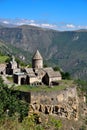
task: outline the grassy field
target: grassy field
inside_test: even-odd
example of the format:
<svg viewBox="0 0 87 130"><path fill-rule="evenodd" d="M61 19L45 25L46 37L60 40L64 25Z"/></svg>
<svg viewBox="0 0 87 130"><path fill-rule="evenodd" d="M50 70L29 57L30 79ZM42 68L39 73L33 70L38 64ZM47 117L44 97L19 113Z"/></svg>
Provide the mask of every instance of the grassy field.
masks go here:
<svg viewBox="0 0 87 130"><path fill-rule="evenodd" d="M45 85L41 86L37 86L23 85L15 87L15 90L18 90L26 92L31 91L59 91L67 88L68 87L72 86L73 85L73 81L71 80L64 80L60 81L60 82L58 86L54 86L48 87L50 86L43 86Z"/></svg>
<svg viewBox="0 0 87 130"><path fill-rule="evenodd" d="M14 77L10 76L5 77L11 82L13 83L13 78Z"/></svg>
<svg viewBox="0 0 87 130"><path fill-rule="evenodd" d="M5 62L8 58L8 56L0 56L0 63L5 63Z"/></svg>

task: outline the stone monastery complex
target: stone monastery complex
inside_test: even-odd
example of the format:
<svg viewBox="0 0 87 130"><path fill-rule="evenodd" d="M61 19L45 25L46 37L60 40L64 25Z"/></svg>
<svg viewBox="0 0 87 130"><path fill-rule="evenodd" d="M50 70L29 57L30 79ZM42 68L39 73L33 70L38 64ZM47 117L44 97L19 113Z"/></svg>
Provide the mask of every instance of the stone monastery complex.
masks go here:
<svg viewBox="0 0 87 130"><path fill-rule="evenodd" d="M79 115L77 114L79 113L78 108L79 103L78 102L79 100L77 95L77 91L75 86L71 86L73 87L68 87L65 89L61 91L39 91L21 92L21 97L24 101L24 98L30 105L29 107L30 113L35 113L39 112L44 114L55 115L59 116L60 117L66 118L70 120L71 119L78 120ZM44 85L44 84L48 86L58 85L60 79L61 81L62 77L59 71L54 71L52 67L48 67L44 68L43 65L43 59L39 51L37 50L32 58L32 68L27 68L21 69L15 60L14 56L12 60L13 61L11 61L5 65L7 66L1 65L0 69L0 73L6 76L8 75L12 75L13 77L13 82L19 85L26 84L37 86L40 85Z"/></svg>
<svg viewBox="0 0 87 130"><path fill-rule="evenodd" d="M63 79L62 78L60 72L58 71L55 72L52 67L48 67L44 68L43 65L43 59L39 51L37 50L34 55L32 59L32 68L26 68L22 69L20 68L15 60L14 56L13 59L13 60L9 62L6 66L6 74L11 75L13 75L13 79L14 83L18 84L19 85L25 84L36 85L40 85L45 84L50 86L53 85L57 85L59 80Z"/></svg>

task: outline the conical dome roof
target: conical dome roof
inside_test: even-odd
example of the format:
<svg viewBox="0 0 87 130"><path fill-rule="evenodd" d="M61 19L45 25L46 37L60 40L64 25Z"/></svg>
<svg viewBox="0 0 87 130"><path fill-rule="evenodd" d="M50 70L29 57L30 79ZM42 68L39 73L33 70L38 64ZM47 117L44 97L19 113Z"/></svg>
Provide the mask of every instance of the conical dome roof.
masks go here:
<svg viewBox="0 0 87 130"><path fill-rule="evenodd" d="M38 60L42 60L43 59L39 51L37 50L34 55L33 58L34 59Z"/></svg>

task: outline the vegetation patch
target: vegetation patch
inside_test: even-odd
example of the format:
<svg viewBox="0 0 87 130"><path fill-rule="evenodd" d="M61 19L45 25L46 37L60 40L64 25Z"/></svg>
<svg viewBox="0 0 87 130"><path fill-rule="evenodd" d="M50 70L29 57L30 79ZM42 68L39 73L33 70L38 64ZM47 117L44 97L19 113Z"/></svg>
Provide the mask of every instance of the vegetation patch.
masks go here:
<svg viewBox="0 0 87 130"><path fill-rule="evenodd" d="M8 56L6 56L0 55L0 63L5 63L8 58Z"/></svg>
<svg viewBox="0 0 87 130"><path fill-rule="evenodd" d="M77 83L78 88L78 92L86 97L86 106L87 104L87 81L78 79L78 80L73 81L75 82L76 85Z"/></svg>
<svg viewBox="0 0 87 130"><path fill-rule="evenodd" d="M16 90L24 91L28 92L26 91L51 91L62 90L66 88L65 86L55 86L51 87L45 86L32 86L26 85L22 85L17 87L16 86Z"/></svg>
<svg viewBox="0 0 87 130"><path fill-rule="evenodd" d="M6 78L11 82L13 82L13 77L11 76L12 77L8 76Z"/></svg>
<svg viewBox="0 0 87 130"><path fill-rule="evenodd" d="M73 85L73 81L71 80L66 80L64 81L65 80L61 81L60 80L59 85L55 86L44 86L46 85L42 86L43 85L39 86L34 86L26 85L22 85L15 87L15 90L24 91L24 92L35 91L43 91L47 92L54 91L58 91L66 89L68 87L72 86Z"/></svg>
<svg viewBox="0 0 87 130"><path fill-rule="evenodd" d="M0 120L7 117L8 115L8 117L12 117L15 116L16 112L19 116L19 120L22 121L25 116L27 116L28 112L28 104L25 102L24 102L18 98L18 93L12 93L14 92L10 89L7 89L9 88L5 85L4 84L2 79L0 76Z"/></svg>

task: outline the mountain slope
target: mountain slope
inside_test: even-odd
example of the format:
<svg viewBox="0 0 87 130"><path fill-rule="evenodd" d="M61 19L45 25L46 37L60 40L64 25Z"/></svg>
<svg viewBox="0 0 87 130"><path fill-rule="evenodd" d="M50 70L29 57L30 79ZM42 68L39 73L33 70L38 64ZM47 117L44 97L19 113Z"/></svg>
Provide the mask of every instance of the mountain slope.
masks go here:
<svg viewBox="0 0 87 130"><path fill-rule="evenodd" d="M0 38L11 50L13 53L13 50L16 55L20 55L18 54L25 56L28 62L30 62L30 58L36 50L37 49L39 49L41 53L44 58L45 62L46 62L52 65L56 65L61 67L65 71L69 71L72 75L73 77L78 78L78 77L81 78L86 79L87 77L87 32L86 30L70 31L66 31L62 32L53 30L44 29L42 28L25 25L26 26L21 26L12 28L6 27L0 28Z"/></svg>

